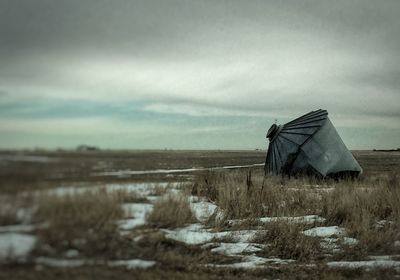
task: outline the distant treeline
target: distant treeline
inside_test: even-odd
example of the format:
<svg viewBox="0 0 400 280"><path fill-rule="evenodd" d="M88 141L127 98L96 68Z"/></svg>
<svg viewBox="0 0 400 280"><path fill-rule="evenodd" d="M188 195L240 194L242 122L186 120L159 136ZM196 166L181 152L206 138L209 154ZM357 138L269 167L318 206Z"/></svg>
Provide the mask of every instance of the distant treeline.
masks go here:
<svg viewBox="0 0 400 280"><path fill-rule="evenodd" d="M400 151L400 148L396 148L398 149L373 149L373 151L382 152L389 152Z"/></svg>

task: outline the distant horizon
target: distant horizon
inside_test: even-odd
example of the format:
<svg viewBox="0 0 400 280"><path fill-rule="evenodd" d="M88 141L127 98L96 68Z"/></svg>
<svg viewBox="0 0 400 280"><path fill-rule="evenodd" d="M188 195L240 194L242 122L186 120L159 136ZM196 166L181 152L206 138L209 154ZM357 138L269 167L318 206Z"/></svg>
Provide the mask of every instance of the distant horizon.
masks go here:
<svg viewBox="0 0 400 280"><path fill-rule="evenodd" d="M16 149L8 148L0 148L0 152L11 152L15 151L20 152L38 152L42 151L47 152L83 152L88 153L95 152L122 151L133 151L131 152L137 151L141 152L142 151L183 151L219 151L223 152L227 151L227 152L231 151L233 152L238 151L238 152L242 151L251 152L266 152L268 148L260 149L254 148L256 149L211 149L207 148L201 149L175 149L171 148L157 149L145 148L141 149L129 148L120 148L122 149L114 148L107 148L95 147L99 150L88 150L90 151L83 150L79 150L76 148L45 148L36 147L32 148L20 148ZM381 152L379 151L385 152L396 151L400 151L400 148L377 149L348 149L351 151L374 151Z"/></svg>

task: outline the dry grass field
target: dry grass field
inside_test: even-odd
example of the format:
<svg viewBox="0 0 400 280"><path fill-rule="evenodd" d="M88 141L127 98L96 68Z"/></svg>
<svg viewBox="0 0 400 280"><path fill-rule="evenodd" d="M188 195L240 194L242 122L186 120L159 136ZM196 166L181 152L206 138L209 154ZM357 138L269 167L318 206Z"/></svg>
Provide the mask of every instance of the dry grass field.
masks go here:
<svg viewBox="0 0 400 280"><path fill-rule="evenodd" d="M310 178L264 177L261 165L266 154L261 151L170 151L20 152L0 152L0 279L230 279L392 279L400 277L400 176L400 152L355 151L355 156L364 169L364 174L356 180L321 180Z"/></svg>

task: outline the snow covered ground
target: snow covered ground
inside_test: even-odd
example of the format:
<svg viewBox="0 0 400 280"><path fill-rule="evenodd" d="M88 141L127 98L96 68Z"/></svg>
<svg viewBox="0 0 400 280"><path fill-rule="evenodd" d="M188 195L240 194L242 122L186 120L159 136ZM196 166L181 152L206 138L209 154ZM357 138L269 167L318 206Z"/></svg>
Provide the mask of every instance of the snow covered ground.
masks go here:
<svg viewBox="0 0 400 280"><path fill-rule="evenodd" d="M0 162L8 162L6 161L15 162L22 162L41 163L45 163L57 161L59 159L42 156L27 155L19 154L21 155L15 154L13 155L0 155Z"/></svg>
<svg viewBox="0 0 400 280"><path fill-rule="evenodd" d="M140 196L144 197L148 197L157 188L178 188L186 183L178 182L151 182L147 183L124 183L118 184L114 183L97 185L93 186L89 186L85 184L81 185L69 186L62 186L60 187L32 192L25 192L21 195L32 195L30 194L39 195L50 195L61 196L74 195L81 194L87 192L96 192L100 190L104 190L108 192L124 191L129 192L133 192Z"/></svg>
<svg viewBox="0 0 400 280"><path fill-rule="evenodd" d="M42 265L50 267L67 268L71 268L92 265L106 265L112 267L118 267L122 266L128 269L144 269L152 267L157 263L155 261L143 260L139 259L123 260L105 261L80 259L59 259L43 257L39 257L33 261L38 265Z"/></svg>
<svg viewBox="0 0 400 280"><path fill-rule="evenodd" d="M341 250L341 244L356 245L358 240L348 237L345 229L337 226L317 226L326 223L326 218L317 215L269 217L259 217L259 223L264 225L260 228L241 230L233 230L229 228L218 231L205 225L211 217L218 219L222 217L223 211L215 204L203 198L194 196L187 197L191 209L198 222L177 228L158 229L169 239L184 243L190 246L198 246L212 253L234 258L239 261L223 264L211 263L206 266L217 267L248 269L261 268L271 265L289 265L297 262L291 259L283 259L272 256L267 257L259 253L268 251L270 244L262 244L254 242L257 235L268 230L268 223L277 222L283 222L307 225L308 229L301 232L306 236L320 238L321 245L327 252L334 253ZM48 227L48 224L31 224L32 211L24 208L24 223L14 225L0 226L0 262L6 262L10 260L25 261L30 257L32 262L39 266L70 268L91 265L103 265L111 267L121 266L130 269L143 269L150 268L156 265L156 261L139 259L104 261L85 259L77 259L79 252L72 250L65 253L66 258L53 258L30 255L37 242L34 232L39 229ZM134 231L138 227L146 226L146 216L154 209L153 202L165 195L184 195L180 188L185 185L176 182L174 183L147 183L107 184L100 186L66 186L34 193L61 196L77 194L104 189L108 192L113 192L122 190L134 193L146 199L147 203L125 203L121 205L124 212L124 218L116 222L122 234L128 234ZM371 256L367 259L362 261L330 261L326 263L327 267L344 269L393 268L400 271L400 262L397 256ZM240 225L244 220L235 219L225 222L230 226ZM155 187L165 189L165 193L160 196L154 196ZM132 235L132 243L140 240L141 236Z"/></svg>
<svg viewBox="0 0 400 280"><path fill-rule="evenodd" d="M8 259L15 260L24 260L33 249L35 245L36 241L36 237L32 235L23 233L10 232L8 233L0 233L0 262Z"/></svg>
<svg viewBox="0 0 400 280"><path fill-rule="evenodd" d="M157 174L166 174L183 173L187 173L199 171L211 171L229 169L236 169L254 167L260 166L264 166L264 162L259 164L243 165L237 165L217 167L206 168L202 167L198 168L174 169L168 169L146 170L141 171L135 170L124 170L114 171L102 172L98 172L91 174L94 176L107 176L124 177L132 175L136 175Z"/></svg>
<svg viewBox="0 0 400 280"><path fill-rule="evenodd" d="M145 218L146 214L152 211L153 207L153 205L148 203L126 203L122 205L125 215L126 218L122 220L118 221L119 227L121 230L125 231L130 230L136 227L141 226L146 224Z"/></svg>
<svg viewBox="0 0 400 280"><path fill-rule="evenodd" d="M282 216L280 217L263 217L258 219L259 222L263 223L280 222L278 221L285 222L293 223L310 224L321 223L325 221L325 219L317 215L305 215L307 216L289 217ZM235 225L239 224L243 221L241 220L238 219L234 220L228 220L229 225Z"/></svg>

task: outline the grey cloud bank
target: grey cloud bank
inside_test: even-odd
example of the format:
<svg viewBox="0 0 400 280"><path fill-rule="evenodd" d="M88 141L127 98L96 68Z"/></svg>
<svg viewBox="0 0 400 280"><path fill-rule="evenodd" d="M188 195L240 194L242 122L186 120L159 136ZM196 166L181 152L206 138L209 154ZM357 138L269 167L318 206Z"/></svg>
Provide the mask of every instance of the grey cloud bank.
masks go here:
<svg viewBox="0 0 400 280"><path fill-rule="evenodd" d="M162 148L166 145L177 148L248 148L265 146L264 132L274 118L283 121L318 108L328 109L332 120L352 148L387 148L400 146L400 6L400 1L134 1L0 1L0 104L14 106L34 100L55 100L89 104L95 102L108 104L125 109L113 112L113 116L71 117L46 116L30 118L4 114L0 127L0 147L14 146L25 147L43 143L47 146L72 145L89 139L85 127L91 126L90 133L99 137L90 140L109 147ZM137 115L126 121L125 107L133 103L142 105L136 108ZM150 112L159 116L159 121L153 119L137 121L137 117ZM229 140L239 130L255 139L237 138L237 143ZM61 135L69 135L75 125L83 131L69 136L66 142L61 141ZM109 139L116 139L112 135L127 136L125 141L101 140L105 135ZM187 144L177 140L182 130L186 131ZM205 117L215 119L215 123L198 121ZM162 131L162 139L149 142L149 138L160 136ZM199 137L199 130L210 135ZM14 141L23 134L25 140ZM235 117L235 126L228 118Z"/></svg>

